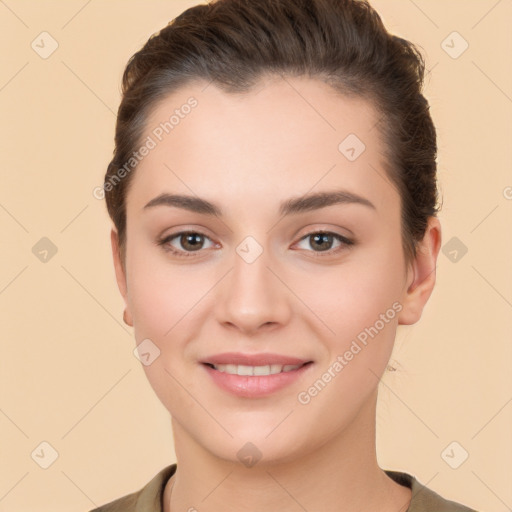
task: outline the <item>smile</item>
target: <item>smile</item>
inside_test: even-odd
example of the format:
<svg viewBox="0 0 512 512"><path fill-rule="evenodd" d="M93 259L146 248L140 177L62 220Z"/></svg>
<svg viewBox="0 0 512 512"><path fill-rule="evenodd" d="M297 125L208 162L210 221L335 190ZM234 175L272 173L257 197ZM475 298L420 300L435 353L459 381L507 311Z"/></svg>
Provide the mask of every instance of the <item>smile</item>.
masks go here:
<svg viewBox="0 0 512 512"><path fill-rule="evenodd" d="M270 396L294 384L297 380L302 378L305 372L310 372L314 361L299 358L270 354L221 354L216 356L211 356L207 360L202 362L202 366L213 383L224 392L242 398L262 398Z"/></svg>
<svg viewBox="0 0 512 512"><path fill-rule="evenodd" d="M260 366L253 366L229 364L221 364L213 365L212 363L211 367L220 372L233 375L246 376L265 376L288 372L295 370L301 367L301 364L295 365L284 365L276 364Z"/></svg>

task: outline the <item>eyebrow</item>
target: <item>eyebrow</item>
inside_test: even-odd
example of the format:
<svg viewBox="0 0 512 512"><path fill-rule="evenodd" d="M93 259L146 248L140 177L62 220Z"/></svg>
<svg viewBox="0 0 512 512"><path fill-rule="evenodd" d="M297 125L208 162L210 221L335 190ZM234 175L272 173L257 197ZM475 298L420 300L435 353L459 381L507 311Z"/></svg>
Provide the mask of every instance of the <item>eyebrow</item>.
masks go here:
<svg viewBox="0 0 512 512"><path fill-rule="evenodd" d="M370 208L376 210L375 205L367 199L354 193L344 190L335 190L337 191L319 192L289 199L280 204L279 213L282 216L301 213L316 210L338 204L359 204ZM200 214L222 217L223 215L221 208L213 203L204 199L194 196L163 193L148 202L143 208L146 209L162 205L184 209Z"/></svg>

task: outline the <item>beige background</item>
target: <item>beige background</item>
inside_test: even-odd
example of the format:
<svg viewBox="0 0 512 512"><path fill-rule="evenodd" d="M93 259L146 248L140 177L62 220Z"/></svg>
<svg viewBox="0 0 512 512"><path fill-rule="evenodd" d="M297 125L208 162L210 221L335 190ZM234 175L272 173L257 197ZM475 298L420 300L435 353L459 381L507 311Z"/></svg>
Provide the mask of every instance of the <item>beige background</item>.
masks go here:
<svg viewBox="0 0 512 512"><path fill-rule="evenodd" d="M92 189L100 184L111 153L121 74L128 58L154 32L196 1L75 0L71 1L0 0L0 107L1 111L0 264L1 359L0 388L0 511L85 511L140 488L174 458L169 417L147 382L140 364L133 354L135 344L131 330L122 323L123 304L115 282L109 243L110 224L103 201L93 198ZM468 253L452 262L451 246L439 257L437 286L419 325L400 328L394 356L398 370L387 375L381 384L378 414L378 454L381 467L411 472L424 484L446 497L488 512L510 510L512 506L512 264L512 69L511 0L373 0L389 30L412 40L424 48L430 70L425 87L439 134L439 172L444 200L442 219L444 246L454 236L467 247ZM45 30L58 42L58 49L45 60L32 47L32 40L50 49L48 36L37 37ZM58 248L55 255L34 254L32 248L45 236ZM450 57L464 47L458 35L445 39L456 30L470 45L457 59ZM46 470L39 464L51 462L51 449L41 442L49 443L59 456ZM465 449L470 457L455 470L446 463L461 460ZM454 452L445 448L456 440Z"/></svg>

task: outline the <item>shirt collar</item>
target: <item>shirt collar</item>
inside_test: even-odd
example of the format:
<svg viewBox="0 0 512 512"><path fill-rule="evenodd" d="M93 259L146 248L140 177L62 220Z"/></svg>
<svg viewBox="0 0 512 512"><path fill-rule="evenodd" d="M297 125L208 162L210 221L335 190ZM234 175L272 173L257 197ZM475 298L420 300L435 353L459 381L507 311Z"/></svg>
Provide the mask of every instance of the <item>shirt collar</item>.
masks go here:
<svg viewBox="0 0 512 512"><path fill-rule="evenodd" d="M164 467L159 473L157 473L153 478L140 492L135 507L134 512L163 512L163 497L166 484L169 479L175 472L177 467L176 463ZM420 483L415 477L407 473L389 470L384 470L389 477L399 484L411 489L412 496L410 505L406 512L419 512L425 509L424 505L441 505L449 503L433 491Z"/></svg>

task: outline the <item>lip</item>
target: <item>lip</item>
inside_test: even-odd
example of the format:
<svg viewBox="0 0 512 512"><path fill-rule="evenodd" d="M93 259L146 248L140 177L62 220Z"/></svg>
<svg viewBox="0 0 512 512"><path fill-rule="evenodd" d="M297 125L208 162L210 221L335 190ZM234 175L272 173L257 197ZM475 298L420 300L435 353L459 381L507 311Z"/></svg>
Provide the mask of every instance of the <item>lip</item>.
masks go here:
<svg viewBox="0 0 512 512"><path fill-rule="evenodd" d="M261 366L274 364L287 365L297 365L309 362L311 360L270 353L249 354L237 353L221 353L205 358L202 362L216 365L221 364L230 364L254 366Z"/></svg>
<svg viewBox="0 0 512 512"><path fill-rule="evenodd" d="M248 398L261 398L274 394L298 380L314 363L310 360L269 353L256 354L224 353L209 357L203 361L201 365L216 385L222 390L239 397ZM298 369L269 375L249 376L231 374L217 370L210 365L230 364L253 366L262 366L274 364L285 365L301 365Z"/></svg>

